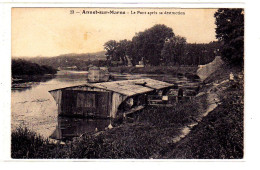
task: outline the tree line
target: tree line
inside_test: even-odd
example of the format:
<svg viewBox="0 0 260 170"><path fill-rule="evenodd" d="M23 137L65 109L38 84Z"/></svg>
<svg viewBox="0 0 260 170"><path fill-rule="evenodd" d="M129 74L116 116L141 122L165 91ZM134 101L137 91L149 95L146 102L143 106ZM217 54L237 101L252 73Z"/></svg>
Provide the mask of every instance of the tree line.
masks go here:
<svg viewBox="0 0 260 170"><path fill-rule="evenodd" d="M104 44L104 48L106 51L107 63L112 66L114 62L121 65L128 65L130 61L132 65L137 65L139 61L143 61L145 65L150 65L154 66L161 65L194 65L205 64L213 60L219 47L219 42L213 42L206 44L195 44L187 43L186 38L174 34L173 29L162 24L158 24L142 32L137 33L131 40L122 40L118 41L112 40L109 41Z"/></svg>
<svg viewBox="0 0 260 170"><path fill-rule="evenodd" d="M243 9L219 9L215 14L216 22L216 37L219 41L212 42L205 44L195 44L187 43L186 38L176 35L173 31L173 29L162 24L158 24L142 32L137 33L131 40L119 40L121 41L110 40L104 44L104 49L106 50L107 64L111 66L115 65L129 65L127 64L137 65L139 61L143 61L145 65L202 65L213 61L216 55L221 55L222 59L230 64L236 65L240 65L243 63L244 43L244 14Z"/></svg>
<svg viewBox="0 0 260 170"><path fill-rule="evenodd" d="M20 59L12 59L11 69L12 73L12 78L13 76L30 75L37 75L52 74L56 74L57 72L58 71L50 66L43 65L41 66L35 63L32 63L32 62Z"/></svg>

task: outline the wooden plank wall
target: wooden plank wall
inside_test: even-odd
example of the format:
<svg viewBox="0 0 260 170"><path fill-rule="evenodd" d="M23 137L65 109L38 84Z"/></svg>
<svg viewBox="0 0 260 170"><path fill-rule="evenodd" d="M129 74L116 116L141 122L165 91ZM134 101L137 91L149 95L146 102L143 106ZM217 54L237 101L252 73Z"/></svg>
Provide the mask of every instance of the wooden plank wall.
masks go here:
<svg viewBox="0 0 260 170"><path fill-rule="evenodd" d="M72 87L74 88L69 88L58 90L50 91L50 92L55 100L57 105L58 105L58 114L61 114L62 110L62 105L64 97L66 98L66 96L63 96L63 91L85 91L85 92L89 91L93 92L95 91L104 92L108 92L108 93L105 98L105 96L101 97L99 102L98 103L97 108L100 107L99 110L99 112L107 110L106 114L107 112L111 118L116 118L116 114L118 110L119 105L128 97L126 96L115 92L111 92L107 90L103 89L87 87ZM77 105L79 104L78 101L73 104ZM69 104L69 102L71 99L65 102ZM79 94L75 93L76 96L78 96L78 95ZM72 108L73 111L76 108ZM84 100L85 99L82 99L82 103ZM77 97L76 98L75 100L78 100ZM101 95L100 93L99 97ZM80 94L79 97L81 96L82 97Z"/></svg>
<svg viewBox="0 0 260 170"><path fill-rule="evenodd" d="M61 110L61 114L66 115L71 115L76 114L76 111L77 107L76 109L77 99L77 91L72 90L68 90L64 89L63 91L62 89Z"/></svg>
<svg viewBox="0 0 260 170"><path fill-rule="evenodd" d="M61 90L57 90L55 91L51 91L50 93L53 97L56 102L56 105L58 105L58 114L62 113L61 112L61 105L62 91Z"/></svg>
<svg viewBox="0 0 260 170"><path fill-rule="evenodd" d="M118 110L119 105L128 97L121 94L113 92L112 97L112 105L110 113L110 117L115 118L116 118L116 114Z"/></svg>

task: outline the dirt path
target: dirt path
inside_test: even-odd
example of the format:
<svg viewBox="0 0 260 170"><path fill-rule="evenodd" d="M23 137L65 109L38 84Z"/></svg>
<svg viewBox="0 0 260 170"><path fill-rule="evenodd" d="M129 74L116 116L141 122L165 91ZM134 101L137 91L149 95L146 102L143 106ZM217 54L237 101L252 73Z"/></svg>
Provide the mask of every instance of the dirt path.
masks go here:
<svg viewBox="0 0 260 170"><path fill-rule="evenodd" d="M196 97L203 96L201 95L206 95L206 109L204 103L199 104L198 106L201 111L200 114L192 118L194 121L191 123L182 127L180 127L178 135L173 137L171 141L170 140L169 145L176 144L182 140L184 138L191 132L192 128L198 125L202 120L205 117L212 111L217 107L220 102L218 95L218 84L211 84L209 88L206 92L202 92L197 95ZM168 152L173 152L170 150L168 150L162 155L158 152L151 157L154 159L163 158L167 158Z"/></svg>
<svg viewBox="0 0 260 170"><path fill-rule="evenodd" d="M191 130L194 126L198 125L198 123L212 111L217 107L220 102L220 100L218 96L219 91L226 89L225 84L229 82L228 80L225 80L220 83L216 84L217 83L213 83L211 87L206 91L208 92L202 92L202 93L197 95L197 96L205 94L207 95L207 108L203 110L202 111L198 116L194 118L195 122L187 125L181 128L181 132L180 135L177 136L172 139L172 143L174 144L178 142L189 134ZM199 106L197 107L202 107L200 106Z"/></svg>

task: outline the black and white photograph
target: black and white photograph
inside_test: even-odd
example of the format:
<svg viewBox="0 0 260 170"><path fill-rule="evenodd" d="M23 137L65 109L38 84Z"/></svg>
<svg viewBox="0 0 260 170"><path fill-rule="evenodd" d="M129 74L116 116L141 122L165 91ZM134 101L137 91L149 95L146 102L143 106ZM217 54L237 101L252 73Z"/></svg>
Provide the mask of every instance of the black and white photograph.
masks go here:
<svg viewBox="0 0 260 170"><path fill-rule="evenodd" d="M30 159L79 159L90 160L95 159L173 160L177 159L190 160L206 159L213 160L219 159L244 160L244 19L245 13L244 8L195 8L121 7L108 8L80 7L11 7L11 103L10 156L11 160Z"/></svg>

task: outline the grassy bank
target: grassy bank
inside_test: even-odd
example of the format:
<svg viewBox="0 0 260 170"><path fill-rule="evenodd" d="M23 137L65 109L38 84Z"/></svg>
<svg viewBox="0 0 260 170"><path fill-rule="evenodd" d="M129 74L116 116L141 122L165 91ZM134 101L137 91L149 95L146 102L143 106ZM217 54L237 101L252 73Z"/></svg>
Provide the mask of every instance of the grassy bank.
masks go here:
<svg viewBox="0 0 260 170"><path fill-rule="evenodd" d="M206 117L193 130L185 139L172 148L173 151L168 155L166 155L167 158L190 159L239 159L243 158L243 109L242 100L237 100L243 95L239 92L235 92L230 88L225 91L226 97L222 96L222 104L220 105ZM233 92L229 91L232 90Z"/></svg>
<svg viewBox="0 0 260 170"><path fill-rule="evenodd" d="M11 157L14 158L19 158L23 159L32 158L54 158L54 156L58 157L57 152L58 154L61 150L60 145L58 144L51 144L48 139L45 139L34 132L30 130L25 127L20 127L13 131L12 130L11 139Z"/></svg>
<svg viewBox="0 0 260 170"><path fill-rule="evenodd" d="M194 121L193 117L200 113L203 106L198 103L205 103L205 96L201 96L198 100L194 100L181 104L177 105L174 107L149 107L142 111L139 116L135 116L134 121L129 119L129 120L122 123L121 125L110 130L104 131L95 135L85 135L79 138L74 139L73 141L64 145L58 144L52 144L47 140L40 137L27 129L18 129L12 132L12 158L117 158L134 158L145 159L158 157L171 142L173 137L180 133L180 128Z"/></svg>
<svg viewBox="0 0 260 170"><path fill-rule="evenodd" d="M243 77L238 78L242 73L239 68L229 68L225 66L216 72L207 79L205 81L206 84L218 83L221 85L211 89L216 91L219 97L221 102L216 109L211 112L196 126L192 130L190 134L176 145L174 145L168 148L169 152L163 156L164 158L185 159L239 159L243 158L244 152L244 141L243 143L244 135L244 103L243 99L244 93L244 82ZM219 83L228 79L231 72L237 77L235 82L230 81L225 84ZM208 88L204 88L205 91Z"/></svg>
<svg viewBox="0 0 260 170"><path fill-rule="evenodd" d="M142 68L132 67L118 66L120 67L110 67L109 70L110 72L125 73L131 73L148 74L170 74L175 75L180 74L184 75L187 73L196 74L197 68L199 67L195 66L146 66Z"/></svg>

